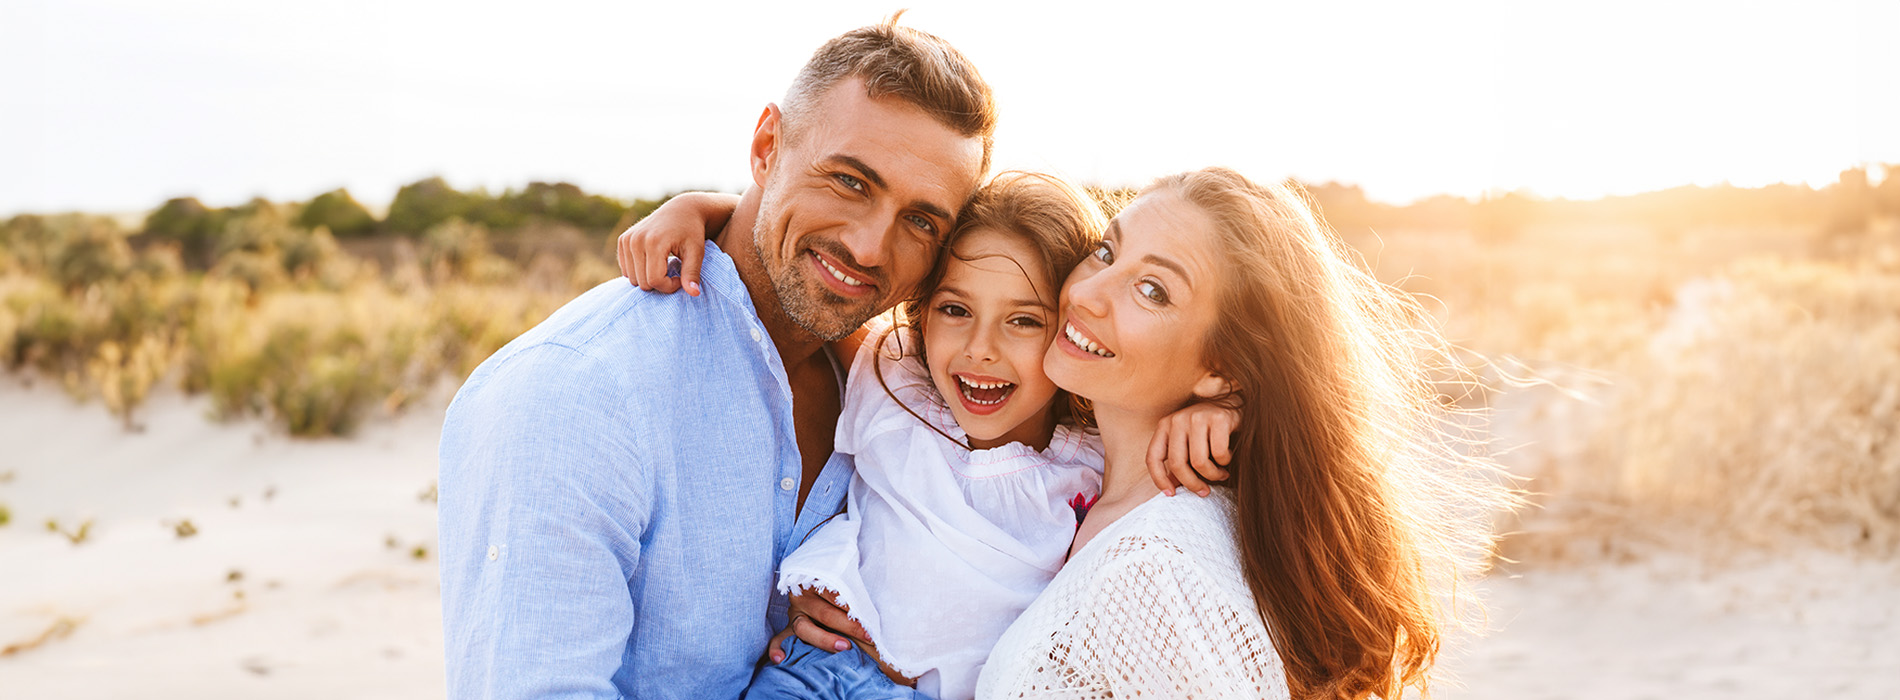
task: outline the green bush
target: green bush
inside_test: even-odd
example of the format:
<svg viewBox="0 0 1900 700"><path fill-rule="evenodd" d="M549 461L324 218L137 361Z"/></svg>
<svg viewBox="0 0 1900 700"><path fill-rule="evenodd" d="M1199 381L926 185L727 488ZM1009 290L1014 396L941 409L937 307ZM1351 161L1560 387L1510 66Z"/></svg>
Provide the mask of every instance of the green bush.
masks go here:
<svg viewBox="0 0 1900 700"><path fill-rule="evenodd" d="M209 268L213 262L213 249L229 215L229 210L208 208L195 198L173 198L146 217L144 228L146 234L161 240L176 242L181 246L181 254L186 263L197 269Z"/></svg>
<svg viewBox="0 0 1900 700"><path fill-rule="evenodd" d="M466 217L476 202L474 198L451 187L439 176L402 186L392 202L384 223L388 231L404 235L419 236L435 226L453 218Z"/></svg>
<svg viewBox="0 0 1900 700"><path fill-rule="evenodd" d="M350 238L366 236L376 231L377 222L365 208L351 196L347 189L337 189L320 195L304 205L296 220L297 225L310 230L324 228L337 237Z"/></svg>

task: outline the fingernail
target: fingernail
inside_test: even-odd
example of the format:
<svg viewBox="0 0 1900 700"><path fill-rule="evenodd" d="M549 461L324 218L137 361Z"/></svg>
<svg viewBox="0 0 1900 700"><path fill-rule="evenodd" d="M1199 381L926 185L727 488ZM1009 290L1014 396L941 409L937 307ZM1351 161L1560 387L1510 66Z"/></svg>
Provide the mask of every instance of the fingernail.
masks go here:
<svg viewBox="0 0 1900 700"><path fill-rule="evenodd" d="M1165 492L1170 497L1177 496L1181 487L1177 486Z"/></svg>
<svg viewBox="0 0 1900 700"><path fill-rule="evenodd" d="M844 651L850 648L849 642L840 640L834 643L834 649L837 651Z"/></svg>
<svg viewBox="0 0 1900 700"><path fill-rule="evenodd" d="M774 664L780 663L783 661L783 657L782 653L774 651L771 655Z"/></svg>
<svg viewBox="0 0 1900 700"><path fill-rule="evenodd" d="M698 296L700 293L700 285L696 282L689 282L687 285L688 289L693 296Z"/></svg>
<svg viewBox="0 0 1900 700"><path fill-rule="evenodd" d="M1198 492L1199 496L1204 498L1208 496L1211 491L1207 490L1203 490Z"/></svg>

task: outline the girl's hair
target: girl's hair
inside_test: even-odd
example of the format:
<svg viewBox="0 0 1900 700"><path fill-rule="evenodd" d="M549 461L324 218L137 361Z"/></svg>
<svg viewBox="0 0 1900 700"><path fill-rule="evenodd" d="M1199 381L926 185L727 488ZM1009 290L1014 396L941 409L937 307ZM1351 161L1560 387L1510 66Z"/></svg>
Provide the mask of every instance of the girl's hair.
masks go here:
<svg viewBox="0 0 1900 700"><path fill-rule="evenodd" d="M1441 405L1434 378L1459 367L1428 316L1412 298L1371 278L1314 214L1294 187L1256 184L1230 169L1212 168L1164 178L1143 192L1174 191L1212 218L1226 271L1217 320L1202 344L1205 365L1231 382L1231 394L1216 398L1240 410L1228 483L1237 507L1235 522L1241 565L1297 698L1398 698L1407 685L1429 692L1429 673L1438 653L1445 613L1461 613L1459 584L1482 570L1494 540L1489 518L1518 499L1493 461L1469 455L1460 422Z"/></svg>
<svg viewBox="0 0 1900 700"><path fill-rule="evenodd" d="M959 211L956 224L943 243L943 253L920 285L917 295L899 305L900 317L893 329L907 346L904 351L927 361L922 340L930 302L952 259L972 261L957 255L953 247L965 233L987 227L1025 240L1037 252L1040 262L1038 270L1050 284L1048 304L1053 309L1058 301L1057 291L1071 270L1099 245L1106 221L1097 202L1057 176L1023 171L1004 171L980 188ZM1065 391L1058 391L1055 401L1058 419L1085 424L1091 422L1086 403ZM1036 278L1029 268L1021 267L1031 261L1013 261L1028 279ZM866 339L881 350L883 338ZM876 369L880 384L884 384L880 363ZM882 351L873 359L881 363ZM884 391L895 398L887 384Z"/></svg>

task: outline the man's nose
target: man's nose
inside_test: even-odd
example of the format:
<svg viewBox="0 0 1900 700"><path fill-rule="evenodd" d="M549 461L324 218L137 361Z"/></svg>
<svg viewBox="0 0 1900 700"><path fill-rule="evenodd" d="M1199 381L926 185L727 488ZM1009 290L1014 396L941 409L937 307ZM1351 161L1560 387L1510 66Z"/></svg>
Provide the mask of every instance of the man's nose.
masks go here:
<svg viewBox="0 0 1900 700"><path fill-rule="evenodd" d="M893 225L887 221L864 221L856 223L845 231L840 241L853 256L850 262L862 267L866 271L885 265L889 256L890 241Z"/></svg>

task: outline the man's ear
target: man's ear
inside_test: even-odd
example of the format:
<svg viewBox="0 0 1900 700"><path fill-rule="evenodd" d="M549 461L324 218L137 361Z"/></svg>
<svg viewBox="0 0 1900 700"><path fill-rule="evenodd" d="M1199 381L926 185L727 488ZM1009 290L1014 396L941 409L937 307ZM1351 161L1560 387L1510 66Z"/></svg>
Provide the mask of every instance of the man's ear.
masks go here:
<svg viewBox="0 0 1900 700"><path fill-rule="evenodd" d="M1231 393L1233 389L1231 382L1223 376L1208 370L1196 383L1193 388L1193 392L1199 399L1209 399Z"/></svg>
<svg viewBox="0 0 1900 700"><path fill-rule="evenodd" d="M762 113L756 126L750 149L750 167L755 186L764 187L776 163L776 159L783 144L783 114L776 104L767 104Z"/></svg>

